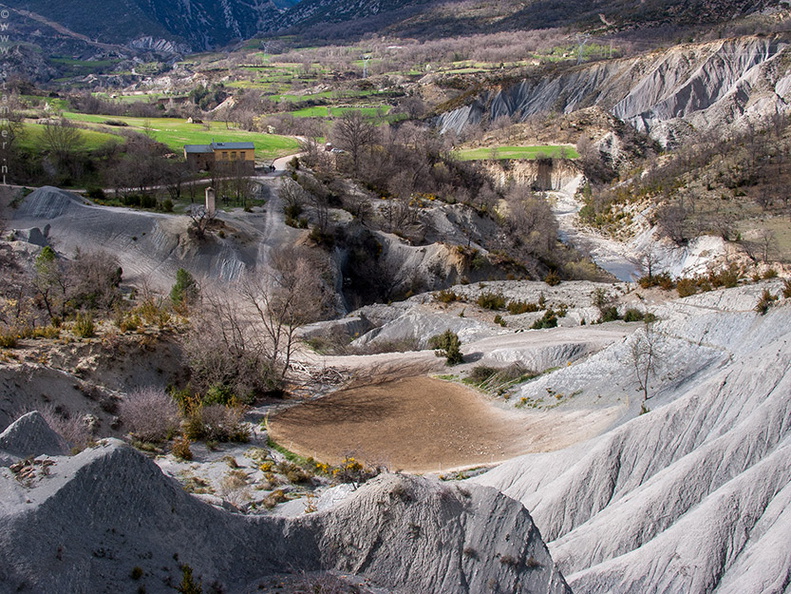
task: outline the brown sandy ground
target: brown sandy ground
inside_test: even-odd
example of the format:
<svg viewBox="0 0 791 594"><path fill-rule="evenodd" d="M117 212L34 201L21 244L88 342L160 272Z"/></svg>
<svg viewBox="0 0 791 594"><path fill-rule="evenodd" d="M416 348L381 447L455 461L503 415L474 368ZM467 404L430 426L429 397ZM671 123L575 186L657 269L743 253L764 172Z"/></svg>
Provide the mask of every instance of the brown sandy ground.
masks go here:
<svg viewBox="0 0 791 594"><path fill-rule="evenodd" d="M506 410L497 406L485 396L462 385L425 376L413 376L365 386L348 388L280 412L269 419L269 435L281 445L301 455L337 465L345 456L352 456L369 464L383 465L390 469L412 472L441 472L453 469L500 462L527 452L554 450L591 437L613 422L619 410L552 412Z"/></svg>

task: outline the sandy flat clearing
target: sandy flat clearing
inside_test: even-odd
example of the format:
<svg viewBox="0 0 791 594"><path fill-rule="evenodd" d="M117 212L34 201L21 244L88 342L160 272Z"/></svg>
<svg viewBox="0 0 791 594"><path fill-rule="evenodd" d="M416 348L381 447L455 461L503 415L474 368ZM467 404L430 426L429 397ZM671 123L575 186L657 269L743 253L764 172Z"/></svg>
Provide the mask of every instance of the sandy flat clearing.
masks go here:
<svg viewBox="0 0 791 594"><path fill-rule="evenodd" d="M298 454L335 464L349 454L370 464L382 464L393 470L412 472L441 472L456 468L499 462L523 453L555 449L580 440L612 421L612 415L600 411L591 414L505 410L488 401L486 397L460 384L419 375L378 384L341 390L325 397L295 406L269 418L269 433L275 441Z"/></svg>

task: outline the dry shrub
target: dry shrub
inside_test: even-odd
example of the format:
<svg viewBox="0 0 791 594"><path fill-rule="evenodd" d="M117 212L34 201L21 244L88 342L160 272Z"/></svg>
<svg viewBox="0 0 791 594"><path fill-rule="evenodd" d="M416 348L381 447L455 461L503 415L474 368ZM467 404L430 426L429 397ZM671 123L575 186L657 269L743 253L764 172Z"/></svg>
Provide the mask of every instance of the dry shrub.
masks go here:
<svg viewBox="0 0 791 594"><path fill-rule="evenodd" d="M510 314L517 315L525 313L529 313L538 312L540 309L538 303L530 303L522 301L517 300L513 300L508 302L507 308Z"/></svg>
<svg viewBox="0 0 791 594"><path fill-rule="evenodd" d="M661 289L669 291L675 288L676 284L668 272L663 272L659 274L646 275L637 280L642 288L646 289L659 286Z"/></svg>
<svg viewBox="0 0 791 594"><path fill-rule="evenodd" d="M15 332L11 330L0 329L0 348L15 348L18 343L17 336Z"/></svg>
<svg viewBox="0 0 791 594"><path fill-rule="evenodd" d="M75 322L73 328L74 333L79 337L84 338L90 338L95 336L96 326L91 314L84 313L78 314Z"/></svg>
<svg viewBox="0 0 791 594"><path fill-rule="evenodd" d="M459 296L453 291L449 289L438 291L438 293L434 296L436 301L442 303L451 303L460 300Z"/></svg>
<svg viewBox="0 0 791 594"><path fill-rule="evenodd" d="M333 477L343 483L350 483L356 488L358 484L362 484L380 474L382 469L364 465L352 457L346 456L339 466L333 468L331 472Z"/></svg>
<svg viewBox="0 0 791 594"><path fill-rule="evenodd" d="M181 418L178 406L172 397L163 390L151 386L133 391L120 404L120 418L133 436L142 441L155 443L164 441L171 438L179 428Z"/></svg>
<svg viewBox="0 0 791 594"><path fill-rule="evenodd" d="M507 566L515 568L521 566L520 560L516 557L512 555L504 555L500 557L500 563Z"/></svg>
<svg viewBox="0 0 791 594"><path fill-rule="evenodd" d="M487 380L500 370L498 368L480 365L473 368L467 378L472 384L481 384Z"/></svg>
<svg viewBox="0 0 791 594"><path fill-rule="evenodd" d="M57 433L77 451L85 449L93 440L93 435L90 424L81 416L71 414L60 406L48 405L38 410L41 414L51 429Z"/></svg>
<svg viewBox="0 0 791 594"><path fill-rule="evenodd" d="M544 279L544 282L551 286L558 286L561 282L561 278L556 271L551 271L547 273Z"/></svg>
<svg viewBox="0 0 791 594"><path fill-rule="evenodd" d="M506 298L500 293L483 293L478 298L476 302L478 306L484 309L497 310L505 309L506 305Z"/></svg>
<svg viewBox="0 0 791 594"><path fill-rule="evenodd" d="M289 500L283 490L278 489L274 491L268 495L263 499L263 505L268 509L272 509L278 504Z"/></svg>
<svg viewBox="0 0 791 594"><path fill-rule="evenodd" d="M499 394L504 392L507 388L537 376L537 373L523 366L519 363L514 363L504 368L482 366L477 366L472 369L466 381L475 385L486 391L495 392Z"/></svg>
<svg viewBox="0 0 791 594"><path fill-rule="evenodd" d="M311 480L311 475L306 472L303 468L289 461L285 461L277 465L276 469L278 473L284 475L289 482L297 484L302 483L309 483Z"/></svg>
<svg viewBox="0 0 791 594"><path fill-rule="evenodd" d="M185 436L192 440L201 440L223 442L249 442L249 430L243 423L245 408L241 406L233 407L228 407L221 405L211 405L209 406L198 406L190 411L185 428Z"/></svg>
<svg viewBox="0 0 791 594"><path fill-rule="evenodd" d="M174 439L172 447L172 453L177 458L186 461L193 460L193 455L190 446L190 440L184 436L180 436Z"/></svg>
<svg viewBox="0 0 791 594"><path fill-rule="evenodd" d="M221 481L221 487L229 491L232 491L241 489L248 485L248 481L249 477L245 471L241 469L233 469L228 471Z"/></svg>
<svg viewBox="0 0 791 594"><path fill-rule="evenodd" d="M697 288L696 284L693 279L682 278L677 281L676 287L679 297L685 297L693 295L697 292Z"/></svg>
<svg viewBox="0 0 791 594"><path fill-rule="evenodd" d="M768 289L764 289L762 293L761 297L755 307L754 310L761 315L765 315L768 311L770 307L778 298L776 295L772 295Z"/></svg>

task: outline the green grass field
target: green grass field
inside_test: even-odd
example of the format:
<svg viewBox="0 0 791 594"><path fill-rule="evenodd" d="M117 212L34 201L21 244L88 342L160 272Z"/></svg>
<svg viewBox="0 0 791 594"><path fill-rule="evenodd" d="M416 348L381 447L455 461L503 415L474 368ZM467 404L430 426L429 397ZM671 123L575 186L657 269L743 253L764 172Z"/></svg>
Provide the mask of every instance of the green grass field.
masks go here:
<svg viewBox="0 0 791 594"><path fill-rule="evenodd" d="M574 159L579 158L579 155L575 148L570 146L559 146L548 145L544 146L526 146L522 147L514 146L503 146L487 148L471 149L465 149L457 151L457 155L460 160L520 159L535 159L541 157L561 158L562 157Z"/></svg>
<svg viewBox="0 0 791 594"><path fill-rule="evenodd" d="M89 123L108 136L120 130L133 130L139 132L149 132L154 139L168 146L176 153L182 153L184 144L207 144L213 141L224 142L234 142L253 141L256 147L256 159L270 159L294 153L299 150L298 140L290 137L257 133L232 128L228 130L223 122L210 122L208 131L202 124L188 124L185 120L173 118L144 118L95 115L65 112L64 116L71 120ZM119 128L103 125L106 120L117 120L126 122L129 127Z"/></svg>
<svg viewBox="0 0 791 594"><path fill-rule="evenodd" d="M146 103L150 103L156 100L164 98L179 98L187 96L183 94L179 95L173 95L162 93L150 92L152 93L125 95L114 95L112 96L107 93L94 93L94 95L103 99L119 102L125 104L139 102Z"/></svg>
<svg viewBox="0 0 791 594"><path fill-rule="evenodd" d="M364 115L371 118L387 115L390 109L388 106L378 107L352 107L315 106L287 112L296 117L338 117L347 112L352 111L359 111Z"/></svg>
<svg viewBox="0 0 791 594"><path fill-rule="evenodd" d="M294 102L306 101L318 99L345 99L367 97L374 97L378 95L388 96L387 94L376 90L343 89L345 90L327 91L317 93L300 95L287 93L269 95L265 98L277 102L283 101Z"/></svg>
<svg viewBox="0 0 791 594"><path fill-rule="evenodd" d="M19 142L20 148L33 151L38 151L43 149L44 145L42 138L44 127L43 125L34 123L24 123L24 133ZM122 139L117 135L91 130L80 130L84 141L83 149L88 150L95 150L112 141L122 142Z"/></svg>

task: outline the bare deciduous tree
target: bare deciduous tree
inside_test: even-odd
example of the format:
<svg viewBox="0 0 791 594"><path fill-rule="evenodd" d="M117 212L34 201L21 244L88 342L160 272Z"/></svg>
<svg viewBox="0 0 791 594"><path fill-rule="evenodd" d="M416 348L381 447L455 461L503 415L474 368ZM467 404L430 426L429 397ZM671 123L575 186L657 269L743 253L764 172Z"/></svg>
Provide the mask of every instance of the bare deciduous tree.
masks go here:
<svg viewBox="0 0 791 594"><path fill-rule="evenodd" d="M640 251L640 252L635 259L634 262L642 273L650 280L652 280L662 259L656 243L653 241Z"/></svg>
<svg viewBox="0 0 791 594"><path fill-rule="evenodd" d="M190 381L193 389L201 394L215 386L229 387L238 397L243 399L271 388L271 372L264 367L259 346L249 331L249 317L239 305L241 301L238 288L231 287L223 289L209 288L202 293L200 306L196 309L191 319L193 329L188 336L185 344L187 357L191 373Z"/></svg>
<svg viewBox="0 0 791 594"><path fill-rule="evenodd" d="M189 215L192 221L190 227L190 229L198 239L203 239L209 226L214 219L214 215L207 211L204 205L193 204L189 211Z"/></svg>
<svg viewBox="0 0 791 594"><path fill-rule="evenodd" d="M651 378L655 376L661 364L661 357L659 352L660 336L654 329L653 323L647 323L644 328L635 333L629 346L629 362L639 389L642 393L643 397L641 412L647 412L645 403L650 397L649 391Z"/></svg>
<svg viewBox="0 0 791 594"><path fill-rule="evenodd" d="M271 258L272 272L261 279L247 279L242 288L242 294L253 307L257 318L257 324L268 340L268 348L265 352L269 367L275 370L281 380L285 379L296 344L296 331L307 323L320 319L328 304L330 291L322 277L322 271L316 258L306 250L293 248L276 251Z"/></svg>
<svg viewBox="0 0 791 594"><path fill-rule="evenodd" d="M272 271L262 276L249 276L233 286L205 290L193 321L194 330L186 342L194 390L202 392L218 385L229 388L241 399L249 399L263 393L280 389L286 378L297 341L297 331L302 325L320 318L329 302L330 290L320 261L306 249L289 249L276 252L271 257Z"/></svg>
<svg viewBox="0 0 791 594"><path fill-rule="evenodd" d="M63 117L61 119L47 122L43 125L42 138L45 148L59 159L64 160L70 158L73 154L84 146L85 140L80 130Z"/></svg>
<svg viewBox="0 0 791 594"><path fill-rule="evenodd" d="M775 233L769 229L762 229L757 236L757 241L760 248L761 256L763 262L768 262L771 256L775 251L777 243L777 239Z"/></svg>
<svg viewBox="0 0 791 594"><path fill-rule="evenodd" d="M67 287L63 261L59 259L55 251L50 246L45 246L36 258L34 265L35 271L34 284L37 297L45 307L51 321L63 316L65 307Z"/></svg>
<svg viewBox="0 0 791 594"><path fill-rule="evenodd" d="M364 149L374 141L376 134L376 129L372 122L356 109L344 113L334 126L332 133L337 145L351 154L354 174L359 173L360 163Z"/></svg>

